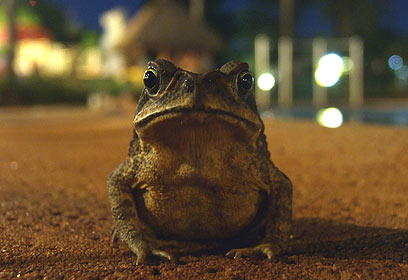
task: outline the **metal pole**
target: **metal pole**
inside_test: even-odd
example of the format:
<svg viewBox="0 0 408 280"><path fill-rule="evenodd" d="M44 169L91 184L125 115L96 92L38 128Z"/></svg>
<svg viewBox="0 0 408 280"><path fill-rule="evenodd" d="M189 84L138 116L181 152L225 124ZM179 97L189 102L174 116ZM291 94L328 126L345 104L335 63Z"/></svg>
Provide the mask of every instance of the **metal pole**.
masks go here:
<svg viewBox="0 0 408 280"><path fill-rule="evenodd" d="M314 74L316 72L320 58L326 54L327 50L327 41L323 39L319 38L317 38L313 40L312 49L313 47L313 63L314 67L313 78L313 106L317 108L323 107L327 104L328 100L327 93L327 89L317 84Z"/></svg>
<svg viewBox="0 0 408 280"><path fill-rule="evenodd" d="M364 78L363 80L364 72L363 66L364 56L364 45L363 41L360 37L354 36L349 39L349 52L350 58L353 63L353 68L350 74L349 89L350 93L349 94L349 103L352 108L356 109L360 108L363 104L364 98Z"/></svg>
<svg viewBox="0 0 408 280"><path fill-rule="evenodd" d="M254 45L255 67L255 75L256 81L259 76L263 73L270 71L270 41L268 35L260 34L255 37ZM270 95L269 91L265 91L261 90L257 85L256 87L256 102L258 107L261 111L269 108L271 104L270 99Z"/></svg>
<svg viewBox="0 0 408 280"><path fill-rule="evenodd" d="M288 37L281 37L278 43L278 77L279 81L278 86L278 102L279 106L284 107L288 107L292 106L293 100L293 42L292 38Z"/></svg>

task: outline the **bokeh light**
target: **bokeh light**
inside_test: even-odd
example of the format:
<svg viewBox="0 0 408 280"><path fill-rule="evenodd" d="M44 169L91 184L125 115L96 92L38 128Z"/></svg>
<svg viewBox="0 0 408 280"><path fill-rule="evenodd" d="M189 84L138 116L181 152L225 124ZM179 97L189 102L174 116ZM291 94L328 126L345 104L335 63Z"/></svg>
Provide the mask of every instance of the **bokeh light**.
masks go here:
<svg viewBox="0 0 408 280"><path fill-rule="evenodd" d="M398 69L395 73L398 79L402 81L408 81L408 66L404 65Z"/></svg>
<svg viewBox="0 0 408 280"><path fill-rule="evenodd" d="M336 84L340 78L343 72L343 59L338 55L334 53L329 53L322 57L319 61L317 69L315 73L315 77L316 81L320 86L325 87L330 87Z"/></svg>
<svg viewBox="0 0 408 280"><path fill-rule="evenodd" d="M350 58L351 57L344 56L343 58L342 56L343 64L343 71L346 73L348 73L352 71L354 67L354 63L353 62Z"/></svg>
<svg viewBox="0 0 408 280"><path fill-rule="evenodd" d="M403 60L401 56L397 55L392 55L388 60L388 64L391 69L395 70L399 70L403 65Z"/></svg>
<svg viewBox="0 0 408 280"><path fill-rule="evenodd" d="M275 79L273 75L269 73L262 73L258 78L257 83L260 89L266 91L270 90L274 87L275 83Z"/></svg>
<svg viewBox="0 0 408 280"><path fill-rule="evenodd" d="M336 108L332 107L324 109L318 111L317 116L317 122L321 125L325 127L332 128L336 128L341 126L343 122L343 116L340 110Z"/></svg>

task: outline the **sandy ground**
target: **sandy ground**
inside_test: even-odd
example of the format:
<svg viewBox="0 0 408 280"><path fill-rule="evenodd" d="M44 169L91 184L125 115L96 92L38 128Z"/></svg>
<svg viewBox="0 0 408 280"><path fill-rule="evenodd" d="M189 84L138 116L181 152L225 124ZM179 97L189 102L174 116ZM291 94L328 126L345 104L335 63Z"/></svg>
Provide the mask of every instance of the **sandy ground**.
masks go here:
<svg viewBox="0 0 408 280"><path fill-rule="evenodd" d="M294 237L288 254L274 261L257 258L227 259L220 254L197 256L182 256L178 264L153 260L147 265L136 266L136 257L121 243L116 249L110 245L111 215L107 199L106 177L125 157L131 135L131 115L90 113L85 110L32 108L20 110L12 109L0 109L0 279L20 278L35 279L166 279L408 279L408 129L382 126L347 125L337 129L324 128L310 122L274 120L266 120L266 132L273 161L291 178L294 184Z"/></svg>

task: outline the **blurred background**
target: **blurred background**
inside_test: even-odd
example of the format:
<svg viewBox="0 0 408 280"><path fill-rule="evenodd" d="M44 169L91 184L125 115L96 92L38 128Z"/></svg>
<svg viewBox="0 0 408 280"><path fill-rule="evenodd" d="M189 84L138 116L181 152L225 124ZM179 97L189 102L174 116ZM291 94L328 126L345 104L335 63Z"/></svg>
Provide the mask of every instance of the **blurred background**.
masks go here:
<svg viewBox="0 0 408 280"><path fill-rule="evenodd" d="M372 122L408 126L408 0L252 0L143 0L100 0L96 1L62 0L0 0L0 104L4 106L48 104L71 104L86 105L92 110L133 110L143 86L143 74L148 61L158 57L170 60L180 67L195 72L204 72L234 59L248 62L255 77L257 102L264 116L314 118L323 126L338 127L345 121Z"/></svg>

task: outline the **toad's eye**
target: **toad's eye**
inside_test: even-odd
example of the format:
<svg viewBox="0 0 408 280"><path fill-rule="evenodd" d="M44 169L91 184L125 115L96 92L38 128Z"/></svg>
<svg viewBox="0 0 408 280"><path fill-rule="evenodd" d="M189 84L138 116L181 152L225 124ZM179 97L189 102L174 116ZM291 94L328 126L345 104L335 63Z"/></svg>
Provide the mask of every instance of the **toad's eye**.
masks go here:
<svg viewBox="0 0 408 280"><path fill-rule="evenodd" d="M237 78L237 82L238 94L242 97L246 97L251 89L253 85L254 81L254 79L252 75L247 71L244 71L240 73Z"/></svg>
<svg viewBox="0 0 408 280"><path fill-rule="evenodd" d="M144 74L143 79L145 87L149 90L149 94L152 95L156 95L158 91L159 87L160 79L158 72L154 69L153 68L146 70Z"/></svg>

